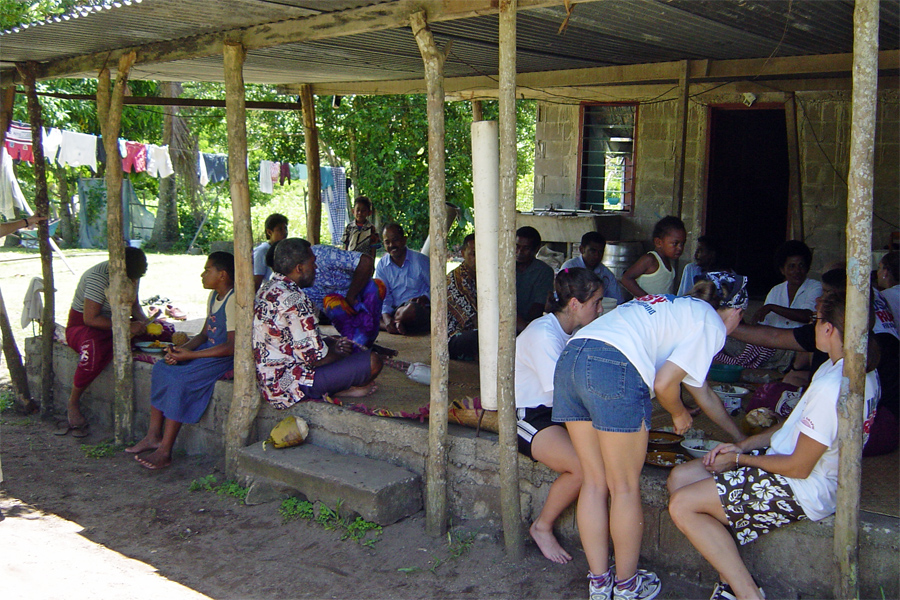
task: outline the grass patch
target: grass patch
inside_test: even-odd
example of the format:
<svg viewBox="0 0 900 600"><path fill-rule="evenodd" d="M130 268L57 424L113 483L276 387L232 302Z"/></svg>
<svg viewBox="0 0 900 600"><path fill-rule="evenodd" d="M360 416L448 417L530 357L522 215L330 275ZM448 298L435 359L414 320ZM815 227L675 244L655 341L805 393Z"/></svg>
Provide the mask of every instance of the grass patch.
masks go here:
<svg viewBox="0 0 900 600"><path fill-rule="evenodd" d="M15 400L15 392L11 389L8 388L0 390L0 412L5 412L13 409Z"/></svg>
<svg viewBox="0 0 900 600"><path fill-rule="evenodd" d="M236 498L243 502L246 498L249 488L241 486L234 480L228 480L219 485L215 476L211 474L192 481L189 486L189 491L193 492L202 491L206 491Z"/></svg>
<svg viewBox="0 0 900 600"><path fill-rule="evenodd" d="M342 533L341 540L349 539L365 546L372 548L379 541L382 530L381 526L358 516L352 521L348 518L340 516L341 500L333 509L324 504L320 504L317 512L315 505L308 501L295 498L288 498L281 502L279 513L285 523L299 519L312 521L329 531L336 530Z"/></svg>
<svg viewBox="0 0 900 600"><path fill-rule="evenodd" d="M95 445L83 444L80 447L82 452L87 458L98 459L120 454L124 450L124 446L120 445L117 445L110 441L103 441Z"/></svg>

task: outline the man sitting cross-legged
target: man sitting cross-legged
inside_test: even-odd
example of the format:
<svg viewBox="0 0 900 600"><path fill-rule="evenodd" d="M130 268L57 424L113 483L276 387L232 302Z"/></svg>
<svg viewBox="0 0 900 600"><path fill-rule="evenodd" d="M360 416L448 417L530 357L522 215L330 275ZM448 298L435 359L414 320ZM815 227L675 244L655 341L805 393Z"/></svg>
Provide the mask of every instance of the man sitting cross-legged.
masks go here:
<svg viewBox="0 0 900 600"><path fill-rule="evenodd" d="M257 379L262 396L276 408L285 409L305 399L318 399L327 394L345 397L358 397L372 394L377 388L373 382L382 369L381 357L369 351L352 353L353 343L345 338L324 338L319 331L314 306L303 290L312 286L316 276L316 257L307 241L297 238L289 238L279 243L274 253L273 276L258 292L254 304L253 347L257 368Z"/></svg>
<svg viewBox="0 0 900 600"><path fill-rule="evenodd" d="M390 333L403 335L427 332L430 328L430 266L428 256L407 248L405 233L398 223L390 223L383 228L382 239L386 253L376 264L375 277L385 283L387 290L382 308L381 329Z"/></svg>

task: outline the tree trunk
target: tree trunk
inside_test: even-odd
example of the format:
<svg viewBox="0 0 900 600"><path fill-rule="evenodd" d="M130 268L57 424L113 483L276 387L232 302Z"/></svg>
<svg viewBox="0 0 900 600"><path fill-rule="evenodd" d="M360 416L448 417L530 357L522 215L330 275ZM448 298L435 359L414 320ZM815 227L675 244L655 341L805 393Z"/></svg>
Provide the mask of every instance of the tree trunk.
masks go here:
<svg viewBox="0 0 900 600"><path fill-rule="evenodd" d="M42 358L41 379L42 385L40 403L42 418L50 418L53 413L53 349L55 330L55 299L51 248L49 242L49 228L46 220L38 225L38 235L41 258L44 296L44 303L41 324L41 348ZM26 87L29 118L32 134L32 149L34 157L35 189L35 204L36 214L49 216L49 200L42 142L42 119L41 108L35 87L36 63L29 63L21 70Z"/></svg>
<svg viewBox="0 0 900 600"><path fill-rule="evenodd" d="M515 330L515 288L516 268L514 260L515 243L517 150L516 141L516 0L508 0L500 3L499 28L499 161L500 170L499 185L499 303L500 311L497 371L498 375L497 390L500 443L500 474L502 517L506 550L510 560L521 561L524 551L524 541L519 494L518 460L515 399L514 392Z"/></svg>
<svg viewBox="0 0 900 600"><path fill-rule="evenodd" d="M226 97L226 117L228 140L228 165L234 224L235 290L237 327L235 332L234 391L225 431L226 463L227 477L235 477L237 470L237 452L245 445L259 406L259 394L256 384L256 369L251 347L254 289L252 269L252 232L250 218L250 200L246 157L247 153L245 91L242 70L246 51L239 43L226 43L224 49L224 66Z"/></svg>
<svg viewBox="0 0 900 600"><path fill-rule="evenodd" d="M431 369L429 419L429 448L426 470L426 530L433 536L441 535L446 531L448 521L447 498L447 472L448 382L449 369L446 272L447 252L446 230L445 171L444 65L446 55L436 47L433 35L428 27L424 12L411 14L410 23L424 63L427 94L430 237L433 245L430 252L431 302Z"/></svg>
<svg viewBox="0 0 900 600"><path fill-rule="evenodd" d="M304 84L301 88L301 100L303 116L308 177L307 181L309 195L307 215L307 241L314 245L319 243L321 224L321 182L318 131L315 120L315 105L311 87Z"/></svg>
<svg viewBox="0 0 900 600"><path fill-rule="evenodd" d="M78 237L78 232L75 220L72 213L72 207L68 184L66 168L62 166L58 166L55 170L55 174L58 182L60 226L60 236L68 247L74 247Z"/></svg>
<svg viewBox="0 0 900 600"><path fill-rule="evenodd" d="M133 366L131 348L130 319L132 306L136 297L135 285L127 277L125 259L125 242L123 234L122 183L123 178L121 158L118 145L125 85L136 54L132 52L121 57L114 86L110 90L110 71L105 67L99 74L97 96L97 111L107 157L106 181L107 193L107 237L110 259L110 279L109 298L112 309L113 361L115 382L114 433L116 444L124 444L133 437Z"/></svg>
<svg viewBox="0 0 900 600"><path fill-rule="evenodd" d="M177 180L174 175L160 180L157 213L151 238L151 242L161 249L166 249L179 238L177 202ZM164 112L163 135L163 145L172 146L175 138L175 123L178 111L178 107L165 107ZM179 83L171 82L166 82L161 85L163 97L176 97L180 94L181 88Z"/></svg>

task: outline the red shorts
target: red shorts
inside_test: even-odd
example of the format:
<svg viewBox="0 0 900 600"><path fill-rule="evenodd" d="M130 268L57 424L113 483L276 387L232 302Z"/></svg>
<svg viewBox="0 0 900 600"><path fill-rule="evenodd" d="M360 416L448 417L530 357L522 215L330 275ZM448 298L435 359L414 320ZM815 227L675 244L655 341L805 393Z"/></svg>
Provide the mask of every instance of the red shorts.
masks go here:
<svg viewBox="0 0 900 600"><path fill-rule="evenodd" d="M102 330L85 325L83 319L83 313L70 309L66 333L67 344L80 355L79 361L74 376L74 386L80 388L86 388L103 370L112 361L113 351L112 331Z"/></svg>

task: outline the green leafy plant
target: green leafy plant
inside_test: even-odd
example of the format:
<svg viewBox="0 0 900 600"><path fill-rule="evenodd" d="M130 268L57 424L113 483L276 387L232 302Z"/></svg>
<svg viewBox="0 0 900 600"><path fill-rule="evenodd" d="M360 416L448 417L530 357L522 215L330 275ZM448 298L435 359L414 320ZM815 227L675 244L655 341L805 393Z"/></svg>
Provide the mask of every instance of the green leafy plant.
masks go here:
<svg viewBox="0 0 900 600"><path fill-rule="evenodd" d="M123 446L115 444L110 441L105 441L92 445L84 444L80 446L82 453L88 458L98 459L120 454L124 448Z"/></svg>
<svg viewBox="0 0 900 600"><path fill-rule="evenodd" d="M198 491L204 491L213 492L220 495L230 496L238 499L244 501L250 488L240 486L235 480L228 480L219 485L215 476L211 474L192 481L189 486L189 491L195 492Z"/></svg>
<svg viewBox="0 0 900 600"><path fill-rule="evenodd" d="M282 501L279 511L285 523L298 519L311 520L314 518L314 508L313 504L307 501L292 497Z"/></svg>
<svg viewBox="0 0 900 600"><path fill-rule="evenodd" d="M342 532L341 540L349 539L372 549L379 540L382 530L381 526L358 516L352 521L340 515L340 510L344 500L339 500L333 509L324 504L320 504L317 512L313 503L295 498L284 499L279 508L279 513L285 523L298 519L313 521L328 531L336 530Z"/></svg>
<svg viewBox="0 0 900 600"><path fill-rule="evenodd" d="M475 538L475 534L466 532L460 533L454 536L452 530L447 532L447 556L443 557L432 554L427 570L434 574L443 565L451 560L455 560L467 554L471 549L474 544ZM407 575L414 573L423 571L424 569L420 567L403 567L396 570Z"/></svg>

